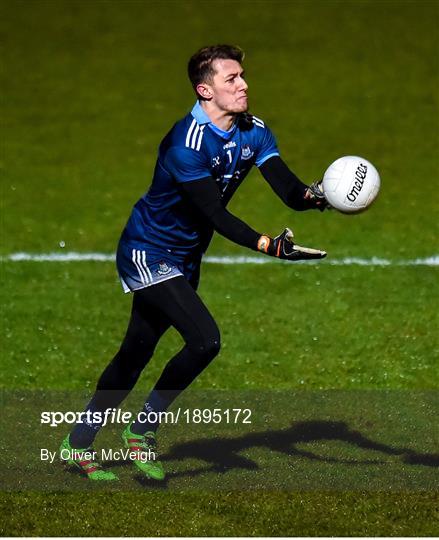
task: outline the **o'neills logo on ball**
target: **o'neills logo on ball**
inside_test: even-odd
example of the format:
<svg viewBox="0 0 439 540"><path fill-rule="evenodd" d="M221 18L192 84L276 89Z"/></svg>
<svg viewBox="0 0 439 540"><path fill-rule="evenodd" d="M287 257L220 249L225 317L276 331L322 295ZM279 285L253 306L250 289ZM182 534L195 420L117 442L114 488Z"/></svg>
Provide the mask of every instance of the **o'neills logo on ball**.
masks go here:
<svg viewBox="0 0 439 540"><path fill-rule="evenodd" d="M354 202L361 191L367 174L367 165L360 163L356 170L355 175L355 179L354 184L351 190L347 196L347 198L350 202Z"/></svg>

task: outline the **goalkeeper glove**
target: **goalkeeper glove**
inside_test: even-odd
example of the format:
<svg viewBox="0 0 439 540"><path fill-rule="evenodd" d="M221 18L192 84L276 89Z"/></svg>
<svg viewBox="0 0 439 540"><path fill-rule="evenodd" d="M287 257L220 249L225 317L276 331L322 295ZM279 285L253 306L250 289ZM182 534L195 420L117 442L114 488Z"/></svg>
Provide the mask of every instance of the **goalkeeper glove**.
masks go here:
<svg viewBox="0 0 439 540"><path fill-rule="evenodd" d="M263 252L271 256L286 260L294 261L312 259L320 259L326 257L326 252L319 250L299 246L293 242L294 235L290 229L286 228L283 233L274 238L264 235L259 238L257 246L259 251Z"/></svg>
<svg viewBox="0 0 439 540"><path fill-rule="evenodd" d="M306 189L304 197L306 200L314 202L315 206L321 211L331 208L324 195L323 189L321 181L315 181Z"/></svg>

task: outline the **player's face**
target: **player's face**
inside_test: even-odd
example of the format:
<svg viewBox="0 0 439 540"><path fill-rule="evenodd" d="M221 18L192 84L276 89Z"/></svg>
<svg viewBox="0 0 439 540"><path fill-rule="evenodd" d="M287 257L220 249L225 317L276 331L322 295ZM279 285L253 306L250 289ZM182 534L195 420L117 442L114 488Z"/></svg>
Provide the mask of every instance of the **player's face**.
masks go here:
<svg viewBox="0 0 439 540"><path fill-rule="evenodd" d="M244 73L243 69L239 62L229 59L224 60L214 60L213 67L216 73L210 86L212 93L212 101L220 109L225 112L238 114L248 110L248 101L247 94L248 86L243 77Z"/></svg>

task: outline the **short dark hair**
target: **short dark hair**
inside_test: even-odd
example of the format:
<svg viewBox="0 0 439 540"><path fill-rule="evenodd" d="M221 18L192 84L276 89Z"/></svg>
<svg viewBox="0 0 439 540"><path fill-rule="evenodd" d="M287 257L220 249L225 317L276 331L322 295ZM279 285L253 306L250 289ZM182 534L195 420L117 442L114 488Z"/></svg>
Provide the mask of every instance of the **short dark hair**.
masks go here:
<svg viewBox="0 0 439 540"><path fill-rule="evenodd" d="M206 46L197 51L190 59L188 65L188 76L195 91L198 84L205 82L211 83L215 74L215 71L212 64L215 60L222 59L228 59L235 60L241 64L244 58L244 51L238 46L222 44L222 45Z"/></svg>

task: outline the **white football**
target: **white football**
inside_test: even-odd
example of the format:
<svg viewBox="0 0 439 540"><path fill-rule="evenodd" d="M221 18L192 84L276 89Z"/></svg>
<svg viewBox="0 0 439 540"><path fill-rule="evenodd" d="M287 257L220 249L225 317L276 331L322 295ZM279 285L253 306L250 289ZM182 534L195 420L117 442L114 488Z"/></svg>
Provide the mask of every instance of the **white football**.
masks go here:
<svg viewBox="0 0 439 540"><path fill-rule="evenodd" d="M377 196L380 188L380 177L378 172L374 165L364 158L356 156L345 156L338 159L329 166L324 175L322 183L325 197L331 206L340 212L349 214L362 212L370 206Z"/></svg>

